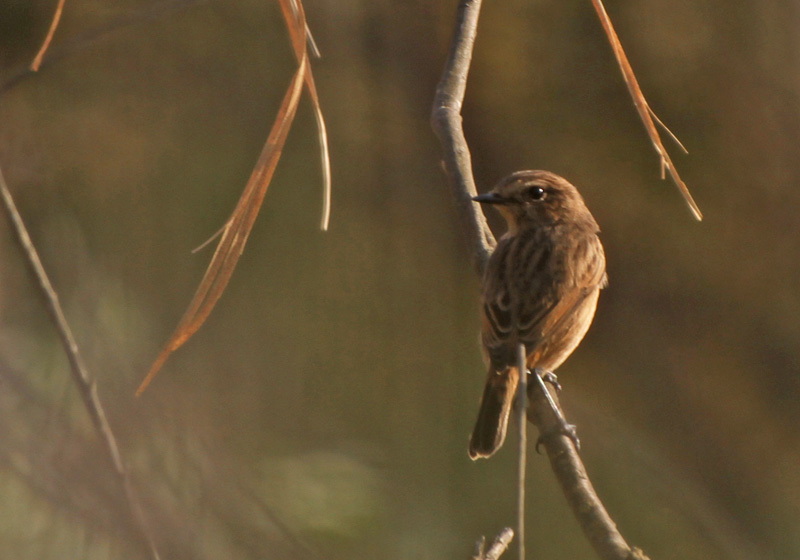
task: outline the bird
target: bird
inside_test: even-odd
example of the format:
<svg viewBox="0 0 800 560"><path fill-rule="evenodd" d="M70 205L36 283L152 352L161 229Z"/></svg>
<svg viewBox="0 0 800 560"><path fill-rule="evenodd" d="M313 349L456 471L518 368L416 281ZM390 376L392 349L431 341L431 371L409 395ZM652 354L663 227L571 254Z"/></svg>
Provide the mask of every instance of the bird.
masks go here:
<svg viewBox="0 0 800 560"><path fill-rule="evenodd" d="M505 219L507 228L490 257L482 280L481 301L481 345L488 372L476 423L469 442L469 456L474 460L491 456L503 445L520 373L516 364L517 346L524 343L527 369L553 372L567 359L583 339L593 320L600 291L608 282L604 249L599 237L599 227L577 189L566 179L552 172L539 170L516 171L503 179L490 192L472 197L475 202L496 208Z"/></svg>

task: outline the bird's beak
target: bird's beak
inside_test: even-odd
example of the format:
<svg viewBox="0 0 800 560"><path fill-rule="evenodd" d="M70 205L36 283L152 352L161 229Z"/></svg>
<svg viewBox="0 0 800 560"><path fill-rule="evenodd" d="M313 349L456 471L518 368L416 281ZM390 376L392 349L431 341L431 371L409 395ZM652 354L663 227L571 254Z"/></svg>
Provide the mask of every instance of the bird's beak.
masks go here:
<svg viewBox="0 0 800 560"><path fill-rule="evenodd" d="M472 197L472 200L478 202L482 204L503 205L509 203L508 199L497 194L498 193L490 192L488 193L482 194Z"/></svg>

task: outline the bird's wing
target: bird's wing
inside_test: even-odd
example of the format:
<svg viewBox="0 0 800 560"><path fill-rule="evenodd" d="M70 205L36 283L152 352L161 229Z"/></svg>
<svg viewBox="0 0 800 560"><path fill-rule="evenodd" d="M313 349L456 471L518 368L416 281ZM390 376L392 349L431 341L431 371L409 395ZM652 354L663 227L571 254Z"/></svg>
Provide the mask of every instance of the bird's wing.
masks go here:
<svg viewBox="0 0 800 560"><path fill-rule="evenodd" d="M513 343L518 340L525 342L529 355L541 348L543 342L579 309L583 301L606 283L604 253L598 238L594 235L581 236L575 244L564 251L554 251L552 245L545 236L529 236L499 244L490 262L484 284L482 336L483 345L493 366L499 371L512 364L514 359Z"/></svg>

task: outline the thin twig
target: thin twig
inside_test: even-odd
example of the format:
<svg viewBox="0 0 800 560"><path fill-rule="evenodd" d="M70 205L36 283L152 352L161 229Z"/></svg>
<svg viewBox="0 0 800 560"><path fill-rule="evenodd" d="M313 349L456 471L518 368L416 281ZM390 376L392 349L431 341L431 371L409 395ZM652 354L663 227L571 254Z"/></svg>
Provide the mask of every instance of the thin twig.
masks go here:
<svg viewBox="0 0 800 560"><path fill-rule="evenodd" d="M481 538L476 542L473 555L471 560L482 560L485 556L485 540L486 542L485 536L481 536Z"/></svg>
<svg viewBox="0 0 800 560"><path fill-rule="evenodd" d="M122 487L135 523L153 558L158 560L159 556L155 543L146 521L142 507L134 491L121 457L117 441L109 424L97 392L97 386L90 376L65 316L57 295L49 279L15 204L0 168L0 192L5 210L11 223L21 250L37 281L39 288L62 343L69 362L71 373L85 407L99 436L103 442L114 471Z"/></svg>
<svg viewBox="0 0 800 560"><path fill-rule="evenodd" d="M517 526L519 560L525 560L525 506L526 500L525 496L527 449L527 424L526 420L527 400L527 379L528 375L525 344L519 343L517 349L517 365L519 373L519 379L517 391L518 432L519 436L518 467L518 510L517 514L518 520L518 528Z"/></svg>
<svg viewBox="0 0 800 560"><path fill-rule="evenodd" d="M505 552L514 536L514 531L510 528L505 528L495 539L492 544L483 556L483 560L497 560Z"/></svg>
<svg viewBox="0 0 800 560"><path fill-rule="evenodd" d="M503 529L499 535L494 540L488 550L485 550L486 541L484 535L476 542L475 551L471 560L498 560L501 555L506 551L514 535L513 529L507 527Z"/></svg>
<svg viewBox="0 0 800 560"><path fill-rule="evenodd" d="M477 28L481 0L460 0L454 35L442 78L436 91L431 118L432 125L442 145L445 167L461 218L465 234L473 252L477 273L483 274L495 242L481 210L470 199L475 193L469 150L464 136L460 112ZM630 547L622 537L595 492L573 443L567 436L556 435L546 439L545 446L553 470L584 532L602 560L643 560L647 557L638 549ZM558 410L557 401L548 391L531 390L535 386L531 383L528 387L528 418L544 435L562 427L554 410ZM551 408L548 398L554 398L555 408Z"/></svg>

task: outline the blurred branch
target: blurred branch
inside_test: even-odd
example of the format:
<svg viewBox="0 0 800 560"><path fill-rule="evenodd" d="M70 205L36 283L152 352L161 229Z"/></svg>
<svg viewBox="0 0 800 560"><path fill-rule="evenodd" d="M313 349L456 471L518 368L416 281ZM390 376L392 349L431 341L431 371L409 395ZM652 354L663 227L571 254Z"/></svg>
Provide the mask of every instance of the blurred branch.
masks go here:
<svg viewBox="0 0 800 560"><path fill-rule="evenodd" d="M475 552L471 560L497 560L506 551L508 546L513 538L515 532L510 528L505 528L494 540L488 550L484 551L485 545L485 537L483 537L476 543Z"/></svg>
<svg viewBox="0 0 800 560"><path fill-rule="evenodd" d="M60 21L64 5L66 0L59 0L57 5L47 34L43 42L43 43L30 66L30 70L36 73L41 65L42 60L48 49Z"/></svg>
<svg viewBox="0 0 800 560"><path fill-rule="evenodd" d="M601 0L591 0L610 43L628 89L641 120L660 159L661 171L661 178L664 179L664 170L667 170L694 216L698 221L702 220L702 214L686 185L679 175L677 170L663 144L655 124L654 119L684 151L687 151L677 138L655 114L647 102L640 87L610 19Z"/></svg>
<svg viewBox="0 0 800 560"><path fill-rule="evenodd" d="M471 167L470 153L464 136L460 112L464 97L466 82L476 34L481 0L460 0L454 35L442 78L436 91L431 119L432 125L441 143L445 155L444 164L457 204L466 236L472 247L474 260L479 274L483 275L488 260L495 243L482 211L471 199L476 193ZM595 492L571 439L557 432L561 426L557 401L551 406L547 389L533 391L534 383L528 386L528 418L537 428L540 434L557 434L546 439L545 446L553 470L586 536L602 560L645 560L646 556L638 549L630 547L622 537Z"/></svg>
<svg viewBox="0 0 800 560"><path fill-rule="evenodd" d="M482 275L496 242L488 226L480 205L471 200L477 193L472 173L471 158L463 130L461 112L477 28L481 0L463 0L459 3L455 29L444 71L436 90L431 117L431 124L442 146L444 154L443 163L468 242L471 246L476 270Z"/></svg>
<svg viewBox="0 0 800 560"><path fill-rule="evenodd" d="M134 521L153 558L159 560L159 555L139 501L133 489L127 472L123 464L116 439L110 426L98 395L96 383L91 379L71 330L62 309L57 295L49 279L16 206L0 168L0 193L5 211L11 223L21 250L37 281L38 286L62 343L69 362L71 373L85 407L103 443L112 466L126 497Z"/></svg>

